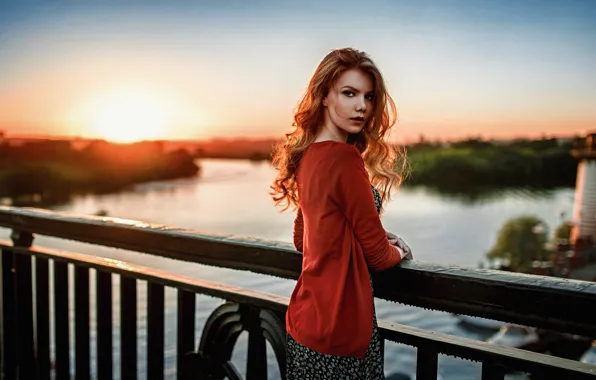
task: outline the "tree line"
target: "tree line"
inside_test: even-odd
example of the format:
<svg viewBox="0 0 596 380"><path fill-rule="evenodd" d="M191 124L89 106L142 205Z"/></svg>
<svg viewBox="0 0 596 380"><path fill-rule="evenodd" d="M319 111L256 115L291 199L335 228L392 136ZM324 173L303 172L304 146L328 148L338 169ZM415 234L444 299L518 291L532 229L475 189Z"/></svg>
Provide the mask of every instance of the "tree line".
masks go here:
<svg viewBox="0 0 596 380"><path fill-rule="evenodd" d="M562 142L556 139L528 140L518 140L506 143L499 143L473 139L443 145L421 142L407 147L411 170L406 184L428 186L449 191L454 191L467 189L529 187L540 188L575 187L578 161L571 155L573 141Z"/></svg>
<svg viewBox="0 0 596 380"><path fill-rule="evenodd" d="M160 142L145 142L133 144L114 144L104 141L94 141L77 150L71 141L40 140L13 146L6 141L0 144L0 197L8 197L17 198L35 195L42 198L62 199L74 193L87 192L102 192L117 191L136 183L193 176L197 175L200 169L191 155L185 150L164 151Z"/></svg>

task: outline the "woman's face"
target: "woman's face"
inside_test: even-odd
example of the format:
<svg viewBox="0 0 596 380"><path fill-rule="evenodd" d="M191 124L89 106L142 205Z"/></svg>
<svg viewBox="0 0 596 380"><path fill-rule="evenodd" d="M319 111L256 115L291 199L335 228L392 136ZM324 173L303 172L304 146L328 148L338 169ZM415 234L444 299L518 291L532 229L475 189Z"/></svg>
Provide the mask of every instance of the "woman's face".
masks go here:
<svg viewBox="0 0 596 380"><path fill-rule="evenodd" d="M323 105L327 114L327 120L331 122L341 132L348 134L355 134L360 132L365 125L373 111L374 100L374 96L373 92L374 88L370 76L361 70L357 69L350 69L339 76L327 95L323 100Z"/></svg>

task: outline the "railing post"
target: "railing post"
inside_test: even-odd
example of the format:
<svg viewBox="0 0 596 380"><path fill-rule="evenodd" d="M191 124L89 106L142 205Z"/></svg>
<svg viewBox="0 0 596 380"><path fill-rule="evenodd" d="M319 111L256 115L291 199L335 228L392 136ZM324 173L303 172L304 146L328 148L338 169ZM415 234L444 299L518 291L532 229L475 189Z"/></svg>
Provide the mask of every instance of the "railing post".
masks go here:
<svg viewBox="0 0 596 380"><path fill-rule="evenodd" d="M122 275L120 277L120 321L121 375L121 379L135 379L137 375L137 283L135 278Z"/></svg>
<svg viewBox="0 0 596 380"><path fill-rule="evenodd" d="M30 248L32 245L34 239L34 235L32 233L25 231L13 230L10 236L14 246L16 247L25 248Z"/></svg>
<svg viewBox="0 0 596 380"><path fill-rule="evenodd" d="M438 353L430 346L425 345L417 347L417 359L416 378L420 380L433 380L437 379L438 367Z"/></svg>
<svg viewBox="0 0 596 380"><path fill-rule="evenodd" d="M35 256L35 289L36 312L35 325L36 328L35 335L36 356L38 376L38 380L50 380L51 376L50 349L50 311L49 302L50 298L49 265L49 260L47 257Z"/></svg>
<svg viewBox="0 0 596 380"><path fill-rule="evenodd" d="M97 354L97 379L102 380L113 379L113 339L112 335L113 331L112 310L112 275L109 271L96 270L96 309L97 331L97 341L96 346Z"/></svg>
<svg viewBox="0 0 596 380"><path fill-rule="evenodd" d="M33 288L32 277L31 256L24 254L14 254L14 278L16 287L15 291L17 344L17 358L19 379L32 379L36 377L37 368L35 356L34 336L33 305ZM30 248L34 238L32 233L25 231L13 230L11 237L14 246L21 248Z"/></svg>
<svg viewBox="0 0 596 380"><path fill-rule="evenodd" d="M71 347L69 335L69 296L68 291L69 287L68 266L68 262L59 260L53 260L53 270L54 310L53 314L54 324L55 360L55 371L57 380L63 380L70 379L70 349Z"/></svg>
<svg viewBox="0 0 596 380"><path fill-rule="evenodd" d="M3 248L1 256L2 285L1 293L2 309L2 341L0 342L2 346L1 352L2 356L1 370L0 375L7 380L12 380L17 378L17 344L16 315L15 282L14 251Z"/></svg>
<svg viewBox="0 0 596 380"><path fill-rule="evenodd" d="M77 380L89 380L91 375L90 372L90 301L89 270L86 266L75 265L74 271L75 315L75 372Z"/></svg>
<svg viewBox="0 0 596 380"><path fill-rule="evenodd" d="M259 309L252 307L248 307L245 313L245 327L249 334L248 339L248 344L246 370L246 376L247 380L253 380L267 378L267 352L266 341L261 324L260 311Z"/></svg>
<svg viewBox="0 0 596 380"><path fill-rule="evenodd" d="M185 355L193 351L195 344L195 317L196 297L194 293L189 292L179 289L178 292L178 305L177 316L178 320L177 329L177 333L178 337L177 342L177 373L178 379L182 379L184 372L184 364Z"/></svg>
<svg viewBox="0 0 596 380"><path fill-rule="evenodd" d="M505 371L503 367L496 365L492 362L488 361L482 362L482 380L503 380L505 377Z"/></svg>
<svg viewBox="0 0 596 380"><path fill-rule="evenodd" d="M164 287L163 285L151 282L148 282L147 287L147 380L164 380Z"/></svg>

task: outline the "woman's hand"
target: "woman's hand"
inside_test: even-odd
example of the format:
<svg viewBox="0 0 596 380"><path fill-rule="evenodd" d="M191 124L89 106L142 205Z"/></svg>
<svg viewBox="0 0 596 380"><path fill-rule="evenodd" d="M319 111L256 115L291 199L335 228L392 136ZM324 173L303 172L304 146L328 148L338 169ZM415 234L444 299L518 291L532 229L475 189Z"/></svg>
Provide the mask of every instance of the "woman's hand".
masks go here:
<svg viewBox="0 0 596 380"><path fill-rule="evenodd" d="M410 247L400 238L396 235L390 232L386 231L386 234L390 244L396 246L400 248L404 251L405 255L403 258L406 259L413 259L412 253Z"/></svg>

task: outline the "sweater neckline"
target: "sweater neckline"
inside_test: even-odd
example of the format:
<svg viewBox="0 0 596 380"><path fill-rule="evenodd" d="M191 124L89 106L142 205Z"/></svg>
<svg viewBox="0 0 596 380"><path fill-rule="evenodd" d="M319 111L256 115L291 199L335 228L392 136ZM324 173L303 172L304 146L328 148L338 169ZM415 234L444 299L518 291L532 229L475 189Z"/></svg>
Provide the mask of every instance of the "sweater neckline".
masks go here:
<svg viewBox="0 0 596 380"><path fill-rule="evenodd" d="M341 142L333 140L324 140L322 141L314 142L309 145L312 146L317 145L334 144L332 143L339 144L348 144L344 142Z"/></svg>

